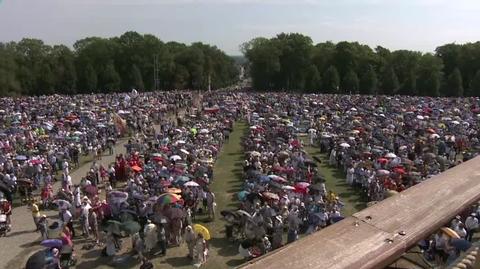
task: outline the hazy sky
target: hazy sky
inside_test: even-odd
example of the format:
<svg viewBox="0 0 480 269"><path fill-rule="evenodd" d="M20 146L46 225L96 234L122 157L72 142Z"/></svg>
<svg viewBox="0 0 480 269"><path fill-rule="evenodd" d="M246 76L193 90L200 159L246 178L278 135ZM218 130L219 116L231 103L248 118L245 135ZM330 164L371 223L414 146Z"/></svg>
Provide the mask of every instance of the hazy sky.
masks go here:
<svg viewBox="0 0 480 269"><path fill-rule="evenodd" d="M130 30L142 33L153 33L165 42L173 40L188 43L199 41L216 45L229 54L239 54L239 45L255 37L262 36L270 37L280 32L300 32L310 36L315 42L348 40L361 42L373 46L380 45L392 49L412 49L424 51L433 51L437 45L453 42L460 43L480 40L480 0L286 0L0 0L0 41L17 41L24 37L42 38L46 43L72 45L76 40L89 36L111 37Z"/></svg>

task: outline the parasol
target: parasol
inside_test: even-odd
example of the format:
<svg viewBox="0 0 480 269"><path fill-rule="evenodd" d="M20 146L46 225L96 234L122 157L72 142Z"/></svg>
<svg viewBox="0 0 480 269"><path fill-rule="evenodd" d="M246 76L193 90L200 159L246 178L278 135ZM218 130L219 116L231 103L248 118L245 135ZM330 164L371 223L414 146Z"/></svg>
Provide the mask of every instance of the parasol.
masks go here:
<svg viewBox="0 0 480 269"><path fill-rule="evenodd" d="M279 200L279 196L277 194L270 192L263 192L262 195L264 197L267 199L274 200Z"/></svg>
<svg viewBox="0 0 480 269"><path fill-rule="evenodd" d="M452 238L453 239L460 239L460 237L453 229L446 227L442 227L441 230L444 234Z"/></svg>
<svg viewBox="0 0 480 269"><path fill-rule="evenodd" d="M282 186L282 189L285 190L292 190L296 189L292 186L286 185L287 186Z"/></svg>
<svg viewBox="0 0 480 269"><path fill-rule="evenodd" d="M205 227L199 224L194 224L193 226L193 230L194 230L196 234L202 234L203 238L206 240L210 240L211 238L209 230Z"/></svg>
<svg viewBox="0 0 480 269"><path fill-rule="evenodd" d="M46 239L41 242L41 245L48 248L60 248L64 245L63 244L62 240L58 239Z"/></svg>
<svg viewBox="0 0 480 269"><path fill-rule="evenodd" d="M142 168L136 165L135 165L131 167L133 171L138 173L142 171Z"/></svg>
<svg viewBox="0 0 480 269"><path fill-rule="evenodd" d="M167 192L170 193L178 194L182 193L182 190L178 188L171 188L167 189Z"/></svg>
<svg viewBox="0 0 480 269"><path fill-rule="evenodd" d="M157 202L158 204L163 205L175 203L179 202L181 200L181 196L178 195L173 193L164 193L158 197Z"/></svg>
<svg viewBox="0 0 480 269"><path fill-rule="evenodd" d="M52 203L58 204L56 205L60 208L58 209L67 209L71 208L71 206L70 202L67 201L62 199L57 199L59 200L56 200Z"/></svg>
<svg viewBox="0 0 480 269"><path fill-rule="evenodd" d="M184 186L191 187L197 187L201 186L197 183L193 181L188 181L190 182L186 182L184 185Z"/></svg>
<svg viewBox="0 0 480 269"><path fill-rule="evenodd" d="M25 155L17 155L15 159L19 161L24 161L28 159Z"/></svg>
<svg viewBox="0 0 480 269"><path fill-rule="evenodd" d="M248 217L248 218L252 218L251 214L250 214L247 212L243 210L238 210L235 212L239 215L242 215Z"/></svg>
<svg viewBox="0 0 480 269"><path fill-rule="evenodd" d="M350 148L350 145L349 144L344 142L345 143L341 143L340 146L341 147L346 148Z"/></svg>
<svg viewBox="0 0 480 269"><path fill-rule="evenodd" d="M86 186L85 187L85 192L91 195L92 196L96 195L98 192L97 187L93 185L88 185Z"/></svg>
<svg viewBox="0 0 480 269"><path fill-rule="evenodd" d="M169 159L173 161L178 161L182 159L179 155L171 155Z"/></svg>
<svg viewBox="0 0 480 269"><path fill-rule="evenodd" d="M377 171L377 175L383 176L388 175L391 173L387 170L382 169Z"/></svg>
<svg viewBox="0 0 480 269"><path fill-rule="evenodd" d="M121 223L120 229L130 235L132 235L140 231L141 227L139 223L135 221L130 220L123 223Z"/></svg>
<svg viewBox="0 0 480 269"><path fill-rule="evenodd" d="M121 230L120 228L122 225L122 223L118 221L114 220L108 220L104 229L104 231L113 233L114 234L120 235L121 234Z"/></svg>
<svg viewBox="0 0 480 269"><path fill-rule="evenodd" d="M398 156L396 154L392 153L387 153L385 156L385 158L395 158Z"/></svg>
<svg viewBox="0 0 480 269"><path fill-rule="evenodd" d="M310 185L309 183L305 182L298 182L295 184L295 188L300 189L305 189L309 187Z"/></svg>

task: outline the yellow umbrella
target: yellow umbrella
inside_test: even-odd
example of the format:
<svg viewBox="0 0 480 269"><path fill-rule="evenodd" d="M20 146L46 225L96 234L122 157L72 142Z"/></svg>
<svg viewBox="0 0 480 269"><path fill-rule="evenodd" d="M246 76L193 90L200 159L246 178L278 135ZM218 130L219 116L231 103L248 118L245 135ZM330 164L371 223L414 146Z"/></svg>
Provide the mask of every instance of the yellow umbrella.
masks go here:
<svg viewBox="0 0 480 269"><path fill-rule="evenodd" d="M442 227L441 230L443 233L452 238L460 239L460 236L456 233L458 232L456 232L450 228L446 227Z"/></svg>
<svg viewBox="0 0 480 269"><path fill-rule="evenodd" d="M166 191L169 193L178 194L182 193L182 190L177 188L170 188Z"/></svg>
<svg viewBox="0 0 480 269"><path fill-rule="evenodd" d="M196 234L202 234L205 240L210 240L211 238L209 231L207 228L199 224L195 224L194 223L193 228Z"/></svg>

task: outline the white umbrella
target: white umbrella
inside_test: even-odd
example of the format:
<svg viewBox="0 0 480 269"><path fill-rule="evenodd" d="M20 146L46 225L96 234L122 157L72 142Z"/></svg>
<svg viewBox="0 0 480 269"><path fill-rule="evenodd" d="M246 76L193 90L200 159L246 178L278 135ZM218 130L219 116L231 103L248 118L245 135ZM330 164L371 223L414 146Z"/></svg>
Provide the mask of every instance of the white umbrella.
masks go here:
<svg viewBox="0 0 480 269"><path fill-rule="evenodd" d="M180 151L185 154L187 155L190 154L187 150L183 149L180 150Z"/></svg>
<svg viewBox="0 0 480 269"><path fill-rule="evenodd" d="M199 184L193 181L190 181L186 183L185 182L184 186L191 187L196 187L200 186Z"/></svg>
<svg viewBox="0 0 480 269"><path fill-rule="evenodd" d="M451 123L455 125L457 125L461 123L458 121L452 121Z"/></svg>
<svg viewBox="0 0 480 269"><path fill-rule="evenodd" d="M341 143L340 146L340 147L349 148L350 146L350 144L343 142L345 143Z"/></svg>
<svg viewBox="0 0 480 269"><path fill-rule="evenodd" d="M283 188L281 189L286 190L292 190L296 189L292 186L286 185L281 187Z"/></svg>
<svg viewBox="0 0 480 269"><path fill-rule="evenodd" d="M262 154L256 151L252 151L251 153L250 151L251 156L255 156L253 157L257 156L256 157L262 156L260 155Z"/></svg>
<svg viewBox="0 0 480 269"><path fill-rule="evenodd" d="M176 141L176 144L183 144L187 143L183 140L180 140Z"/></svg>
<svg viewBox="0 0 480 269"><path fill-rule="evenodd" d="M206 129L202 129L198 132L201 134L207 134L210 132Z"/></svg>
<svg viewBox="0 0 480 269"><path fill-rule="evenodd" d="M397 155L393 153L389 153L384 156L387 158L396 158L397 156Z"/></svg>
<svg viewBox="0 0 480 269"><path fill-rule="evenodd" d="M377 174L381 176L384 175L388 175L391 173L387 170L385 170L381 169L383 170L379 170L378 169Z"/></svg>
<svg viewBox="0 0 480 269"><path fill-rule="evenodd" d="M424 119L424 117L420 115L417 115L417 119L422 120Z"/></svg>
<svg viewBox="0 0 480 269"><path fill-rule="evenodd" d="M175 161L181 160L182 158L178 155L173 155L168 159Z"/></svg>

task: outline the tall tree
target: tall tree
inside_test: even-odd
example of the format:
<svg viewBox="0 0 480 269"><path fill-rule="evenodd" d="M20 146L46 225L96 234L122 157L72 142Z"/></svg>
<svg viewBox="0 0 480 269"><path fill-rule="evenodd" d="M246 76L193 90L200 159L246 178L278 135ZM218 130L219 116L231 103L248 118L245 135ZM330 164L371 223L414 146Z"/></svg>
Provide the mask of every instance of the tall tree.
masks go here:
<svg viewBox="0 0 480 269"><path fill-rule="evenodd" d="M468 91L470 96L480 96L480 68L476 73L474 77L472 79L469 86L469 91Z"/></svg>
<svg viewBox="0 0 480 269"><path fill-rule="evenodd" d="M325 92L330 93L337 93L339 92L340 80L338 72L335 66L330 66L326 71L324 75L323 76L323 88Z"/></svg>
<svg viewBox="0 0 480 269"><path fill-rule="evenodd" d="M382 75L381 85L382 93L385 94L390 95L395 94L399 87L399 84L397 76L394 70L391 66L387 66L384 71Z"/></svg>
<svg viewBox="0 0 480 269"><path fill-rule="evenodd" d="M84 91L85 93L92 92L96 92L98 85L98 78L97 74L95 70L91 64L87 64L85 68L84 75Z"/></svg>
<svg viewBox="0 0 480 269"><path fill-rule="evenodd" d="M360 82L360 93L363 94L375 94L377 93L378 81L377 75L375 71L371 65L368 65L366 70L362 76Z"/></svg>
<svg viewBox="0 0 480 269"><path fill-rule="evenodd" d="M132 67L131 72L132 79L134 83L133 87L139 90L143 90L145 89L142 75L138 67L134 64Z"/></svg>
<svg viewBox="0 0 480 269"><path fill-rule="evenodd" d="M351 93L355 94L359 92L359 80L357 75L353 70L349 70L345 75L342 81L342 89L343 93Z"/></svg>
<svg viewBox="0 0 480 269"><path fill-rule="evenodd" d="M399 91L399 94L404 95L409 95L411 96L418 95L416 82L417 80L415 72L413 70L409 72L407 76L403 82Z"/></svg>
<svg viewBox="0 0 480 269"><path fill-rule="evenodd" d="M308 92L316 92L320 91L321 87L321 77L319 72L316 66L312 64L308 69L306 79L306 83L305 87Z"/></svg>
<svg viewBox="0 0 480 269"><path fill-rule="evenodd" d="M446 94L449 96L461 97L464 95L464 91L462 77L459 69L455 68L450 75L449 75L447 84L448 86Z"/></svg>
<svg viewBox="0 0 480 269"><path fill-rule="evenodd" d="M440 94L439 90L440 90L442 74L443 64L441 59L431 54L427 53L422 56L419 62L419 67L418 71L417 84L419 94L425 96L439 96Z"/></svg>
<svg viewBox="0 0 480 269"><path fill-rule="evenodd" d="M107 91L108 92L118 91L120 86L121 81L120 77L115 68L114 64L110 61L105 67L99 76L100 88Z"/></svg>

